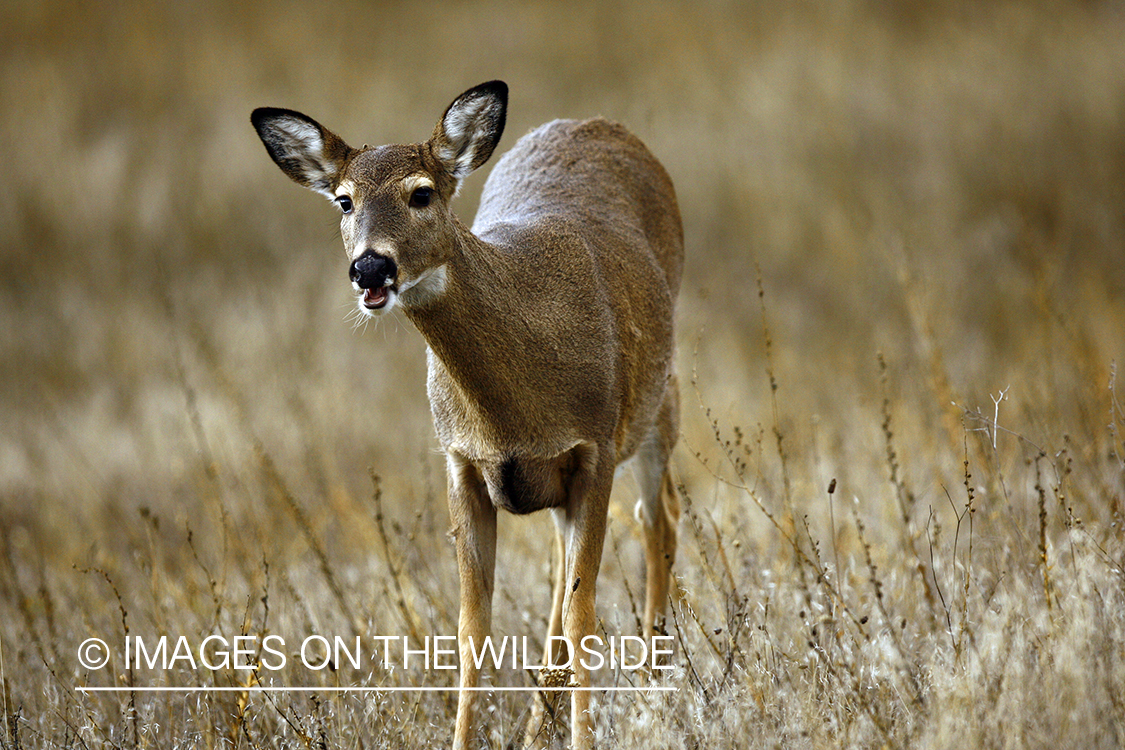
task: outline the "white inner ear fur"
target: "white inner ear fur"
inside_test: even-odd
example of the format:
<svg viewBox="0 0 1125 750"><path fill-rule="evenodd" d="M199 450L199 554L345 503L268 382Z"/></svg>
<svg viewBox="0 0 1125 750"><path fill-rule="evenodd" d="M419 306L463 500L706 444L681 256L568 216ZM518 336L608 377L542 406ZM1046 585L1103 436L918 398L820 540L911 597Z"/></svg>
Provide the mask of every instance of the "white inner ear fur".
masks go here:
<svg viewBox="0 0 1125 750"><path fill-rule="evenodd" d="M443 127L450 146L437 152L442 161L453 164L452 173L459 179L464 177L472 171L472 164L480 144L488 135L487 130L479 125L483 114L495 106L495 102L492 97L480 96L468 100L450 109L443 121Z"/></svg>
<svg viewBox="0 0 1125 750"><path fill-rule="evenodd" d="M306 178L312 189L332 199L336 196L326 188L319 187L331 183L335 175L335 166L324 158L324 140L320 131L312 125L301 120L280 116L271 123L281 137L275 142L284 149L284 156L299 161Z"/></svg>
<svg viewBox="0 0 1125 750"><path fill-rule="evenodd" d="M299 119L286 117L279 117L273 120L272 125L287 138L286 147L291 143L296 146L298 150L295 155L305 151L314 151L319 152L323 150L324 143L319 130L310 124Z"/></svg>

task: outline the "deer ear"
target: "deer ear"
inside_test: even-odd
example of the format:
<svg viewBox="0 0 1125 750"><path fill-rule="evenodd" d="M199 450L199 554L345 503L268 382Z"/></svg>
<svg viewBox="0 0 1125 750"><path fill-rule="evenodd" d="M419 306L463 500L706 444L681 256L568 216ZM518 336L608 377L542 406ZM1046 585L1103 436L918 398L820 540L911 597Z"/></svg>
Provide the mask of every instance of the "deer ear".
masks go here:
<svg viewBox="0 0 1125 750"><path fill-rule="evenodd" d="M505 125L508 89L503 81L491 81L479 85L463 93L452 102L438 122L430 139L433 152L443 164L448 173L459 181L487 161L501 138Z"/></svg>
<svg viewBox="0 0 1125 750"><path fill-rule="evenodd" d="M297 183L332 198L333 190L344 167L354 150L335 134L304 114L291 110L272 108L259 108L252 111L251 120L268 153L281 170Z"/></svg>

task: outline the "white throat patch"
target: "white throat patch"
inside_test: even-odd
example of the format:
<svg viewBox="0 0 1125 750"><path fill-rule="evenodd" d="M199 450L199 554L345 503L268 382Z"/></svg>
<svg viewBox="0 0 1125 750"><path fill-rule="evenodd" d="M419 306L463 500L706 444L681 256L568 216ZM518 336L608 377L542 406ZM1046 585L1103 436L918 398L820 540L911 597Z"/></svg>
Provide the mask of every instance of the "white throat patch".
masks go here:
<svg viewBox="0 0 1125 750"><path fill-rule="evenodd" d="M425 272L417 278L399 285L398 294L404 307L419 307L428 304L439 297L445 292L448 283L447 266L443 264Z"/></svg>

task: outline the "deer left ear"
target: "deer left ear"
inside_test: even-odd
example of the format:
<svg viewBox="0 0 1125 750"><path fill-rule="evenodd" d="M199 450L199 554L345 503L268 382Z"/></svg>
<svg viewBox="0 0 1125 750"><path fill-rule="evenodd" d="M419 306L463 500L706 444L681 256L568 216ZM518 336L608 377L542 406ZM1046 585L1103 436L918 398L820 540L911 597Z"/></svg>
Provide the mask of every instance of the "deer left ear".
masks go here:
<svg viewBox="0 0 1125 750"><path fill-rule="evenodd" d="M497 80L481 84L463 93L452 102L438 122L430 139L433 152L443 164L447 172L459 181L485 163L489 159L500 139L505 125L508 90L506 83Z"/></svg>

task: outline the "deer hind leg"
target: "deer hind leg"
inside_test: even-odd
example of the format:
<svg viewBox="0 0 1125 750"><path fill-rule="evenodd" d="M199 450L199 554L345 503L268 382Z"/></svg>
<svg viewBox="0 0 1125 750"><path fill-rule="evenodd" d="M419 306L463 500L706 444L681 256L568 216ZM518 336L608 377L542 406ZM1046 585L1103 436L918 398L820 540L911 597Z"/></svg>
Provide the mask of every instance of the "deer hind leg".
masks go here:
<svg viewBox="0 0 1125 750"><path fill-rule="evenodd" d="M544 652L544 664L565 662L565 655L562 651L563 644L556 639L563 634L563 609L566 584L566 547L564 534L566 527L565 511L558 509L551 510L556 525L555 542L555 560L556 564L553 581L552 606Z"/></svg>
<svg viewBox="0 0 1125 750"><path fill-rule="evenodd" d="M563 607L563 634L572 646L571 664L574 687L587 688L591 686L588 657L583 650L585 637L596 635L596 581L603 551L610 492L613 478L613 467L611 463L599 470L589 491L577 493L568 506L565 538L566 554L566 571ZM571 747L575 750L590 750L594 745L591 694L588 690L577 690L571 693ZM589 646L596 648L600 642L592 642Z"/></svg>
<svg viewBox="0 0 1125 750"><path fill-rule="evenodd" d="M646 594L642 636L646 638L653 634L663 616L668 599L672 568L676 553L680 504L668 468L668 462L678 434L678 392L674 376L670 381L665 400L649 435L634 461L634 469L640 493L637 514L643 526L645 541L646 573Z"/></svg>
<svg viewBox="0 0 1125 750"><path fill-rule="evenodd" d="M544 656L544 664L566 665L572 671L570 686L590 687L589 674L576 652L585 637L594 634L596 583L604 543L609 497L613 479L613 466L605 456L612 454L592 444L581 444L574 448L574 467L567 486L565 506L551 509L556 528L557 566L554 581L553 601ZM552 717L569 694L571 704L571 745L577 750L591 748L593 742L589 691L579 691L566 693L543 690L537 698L525 730L524 745L529 748L544 745L551 739L553 723L546 722L549 713ZM568 655L567 644L573 648Z"/></svg>
<svg viewBox="0 0 1125 750"><path fill-rule="evenodd" d="M551 509L556 528L552 606L544 649L543 665L545 669L549 664L562 664L566 662L565 644L558 638L563 635L563 611L567 565L565 540L566 516L564 509ZM563 693L537 692L528 720L524 727L524 748L546 746L550 738L552 723L557 716L558 707Z"/></svg>

